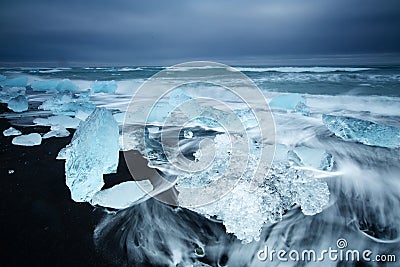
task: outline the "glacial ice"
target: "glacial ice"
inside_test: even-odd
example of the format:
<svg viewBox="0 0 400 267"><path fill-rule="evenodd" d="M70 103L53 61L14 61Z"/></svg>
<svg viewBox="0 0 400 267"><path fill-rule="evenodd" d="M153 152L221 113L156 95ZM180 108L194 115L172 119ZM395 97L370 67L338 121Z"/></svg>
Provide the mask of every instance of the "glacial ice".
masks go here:
<svg viewBox="0 0 400 267"><path fill-rule="evenodd" d="M30 85L33 91L45 91L56 90L58 83L58 81L56 80L35 80Z"/></svg>
<svg viewBox="0 0 400 267"><path fill-rule="evenodd" d="M33 146L40 145L42 140L42 138L40 134L36 133L30 133L32 134L22 135L18 136L13 138L12 143L12 144L16 145L25 146Z"/></svg>
<svg viewBox="0 0 400 267"><path fill-rule="evenodd" d="M21 95L24 95L25 97L26 88L24 87L5 87L1 89L0 94L0 102L5 103L9 102L11 99Z"/></svg>
<svg viewBox="0 0 400 267"><path fill-rule="evenodd" d="M118 87L117 83L113 80L111 81L96 81L91 85L92 93L103 93L114 94L116 91Z"/></svg>
<svg viewBox="0 0 400 267"><path fill-rule="evenodd" d="M79 91L79 87L74 84L71 80L67 79L62 79L64 80L59 81L56 87L56 90L60 92L74 92Z"/></svg>
<svg viewBox="0 0 400 267"><path fill-rule="evenodd" d="M94 195L90 202L93 205L99 205L103 207L118 209L123 209L129 207L133 203L141 198L146 195L146 192L149 192L152 188L152 184L147 180L142 181L131 181L123 182L112 187L108 189L101 190ZM146 191L145 193L144 188Z"/></svg>
<svg viewBox="0 0 400 267"><path fill-rule="evenodd" d="M47 110L51 111L56 114L74 115L78 112L81 111L87 114L89 114L95 109L95 105L89 101L89 95L84 93L77 95L69 93L60 94L56 94L42 103L39 107L39 109Z"/></svg>
<svg viewBox="0 0 400 267"><path fill-rule="evenodd" d="M0 85L4 87L23 87L27 86L28 80L28 78L24 77L19 77L15 78L7 79L0 81Z"/></svg>
<svg viewBox="0 0 400 267"><path fill-rule="evenodd" d="M66 137L70 135L70 133L67 129L62 126L57 125L53 125L52 127L51 125L51 130L45 134L44 134L42 138L45 139L53 137Z"/></svg>
<svg viewBox="0 0 400 267"><path fill-rule="evenodd" d="M3 81L7 79L8 78L4 75L1 75L0 73L0 81Z"/></svg>
<svg viewBox="0 0 400 267"><path fill-rule="evenodd" d="M210 204L198 207L188 207L192 210L209 217L215 216L222 221L228 231L244 242L250 242L259 238L262 226L266 223L272 223L280 221L285 212L297 204L305 215L313 215L319 213L327 206L330 193L326 182L315 178L312 173L296 168L297 164L290 164L290 151L299 153L298 160L298 165L313 165L310 167L321 169L325 167L325 163L328 153L321 149L315 148L300 147L290 150L282 145L277 145L277 156L269 170L264 165L260 167L266 169L261 172L264 177L257 177L255 191L251 186L253 172L244 172L244 176L233 189L220 199ZM205 186L218 180L224 172L228 171L226 162L231 160L231 150L229 144L231 142L237 145L238 140L233 135L231 140L224 134L219 134L214 138L215 150L215 157L211 165L204 171L197 173L190 173L179 176L177 182L178 192L183 187L194 187ZM204 195L187 195L179 194L178 199L180 204L191 203L192 198L204 198ZM258 163L257 148L250 148L253 154L249 156L247 167ZM235 173L239 171L235 169L236 164L228 166ZM315 152L312 159L303 158ZM195 160L201 160L196 153L194 153ZM204 150L208 153L209 149Z"/></svg>
<svg viewBox="0 0 400 267"><path fill-rule="evenodd" d="M15 112L22 112L28 110L28 102L27 98L23 95L19 95L19 96L12 98L8 103L8 108L14 111Z"/></svg>
<svg viewBox="0 0 400 267"><path fill-rule="evenodd" d="M400 129L396 127L380 124L375 123L370 121L353 118L349 117L328 115L323 115L322 120L325 125L332 133L346 141L350 141L359 142L366 145L375 146L385 147L390 148L396 148L400 147Z"/></svg>
<svg viewBox="0 0 400 267"><path fill-rule="evenodd" d="M3 135L6 136L15 136L23 134L18 130L12 127L9 128L3 131Z"/></svg>
<svg viewBox="0 0 400 267"><path fill-rule="evenodd" d="M310 112L306 104L306 100L305 97L299 94L287 94L285 95L281 95L273 98L269 103L270 108L282 109L289 110L300 113L304 115L309 115Z"/></svg>
<svg viewBox="0 0 400 267"><path fill-rule="evenodd" d="M118 125L111 112L103 108L96 108L92 114L83 122L78 127L73 137L71 142L64 151L64 155L66 158L65 168L66 174L66 183L70 190L72 199L77 202L84 202L92 199L96 192L100 191L104 184L103 179L103 174L107 174L116 172L119 156L119 130Z"/></svg>
<svg viewBox="0 0 400 267"><path fill-rule="evenodd" d="M173 91L169 93L169 104L175 107L176 107L182 104L187 101L191 100L192 98L183 90L179 88L178 89L174 89Z"/></svg>
<svg viewBox="0 0 400 267"><path fill-rule="evenodd" d="M53 116L46 118L37 118L32 121L37 125L44 126L62 126L65 128L69 128L76 129L81 121L81 120L64 115L56 115L58 116Z"/></svg>

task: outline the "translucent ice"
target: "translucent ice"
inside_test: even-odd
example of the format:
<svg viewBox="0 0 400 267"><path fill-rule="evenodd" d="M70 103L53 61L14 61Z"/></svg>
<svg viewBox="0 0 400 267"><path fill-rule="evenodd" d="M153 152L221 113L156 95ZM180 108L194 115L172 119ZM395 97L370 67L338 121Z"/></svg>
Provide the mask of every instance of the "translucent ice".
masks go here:
<svg viewBox="0 0 400 267"><path fill-rule="evenodd" d="M327 115L323 115L322 120L326 127L337 136L341 138L346 141L353 141L362 143L366 145L377 146L391 148L396 148L400 147L400 129L396 127L387 125L379 124L369 121L348 117Z"/></svg>
<svg viewBox="0 0 400 267"><path fill-rule="evenodd" d="M53 137L66 137L70 135L70 133L67 129L62 126L56 125L52 126L51 125L51 130L44 135L43 136L42 138L45 139Z"/></svg>
<svg viewBox="0 0 400 267"><path fill-rule="evenodd" d="M58 81L56 80L36 80L32 82L30 86L31 86L32 90L37 91L45 91L56 90L58 83Z"/></svg>
<svg viewBox="0 0 400 267"><path fill-rule="evenodd" d="M23 95L19 95L19 96L12 98L8 103L8 108L14 111L15 112L22 112L28 110L28 102L27 98Z"/></svg>
<svg viewBox="0 0 400 267"><path fill-rule="evenodd" d="M12 136L21 135L22 133L18 130L14 129L16 128L11 127L3 131L3 135L6 136Z"/></svg>
<svg viewBox="0 0 400 267"><path fill-rule="evenodd" d="M89 114L95 109L95 105L89 101L89 96L84 93L77 95L69 93L65 93L63 94L57 94L53 96L44 102L39 107L40 109L52 111L54 113L58 114L75 115L79 111Z"/></svg>
<svg viewBox="0 0 400 267"><path fill-rule="evenodd" d="M94 112L83 122L79 126L74 135L71 142L67 147L64 155L66 158L65 168L66 174L66 183L70 190L72 199L78 202L91 201L96 192L100 191L104 184L103 179L103 174L114 173L117 168L119 156L119 145L118 141L119 135L119 130L118 125L111 112L103 108L96 108Z"/></svg>
<svg viewBox="0 0 400 267"><path fill-rule="evenodd" d="M95 81L91 86L92 92L95 93L103 93L114 94L116 91L118 87L118 86L114 80L110 81Z"/></svg>
<svg viewBox="0 0 400 267"><path fill-rule="evenodd" d="M2 81L6 80L7 77L3 75L0 74L0 81Z"/></svg>
<svg viewBox="0 0 400 267"><path fill-rule="evenodd" d="M24 87L5 87L1 89L0 94L0 102L5 103L9 102L11 99L21 95L25 95L26 88Z"/></svg>
<svg viewBox="0 0 400 267"><path fill-rule="evenodd" d="M73 129L77 128L81 120L64 115L56 115L58 116L53 116L46 118L37 118L32 121L37 125L46 126L62 126L65 128L73 128Z"/></svg>
<svg viewBox="0 0 400 267"><path fill-rule="evenodd" d="M134 202L146 195L145 191L141 188L146 188L147 193L152 189L152 185L148 180L138 181L140 182L132 181L124 182L107 189L102 190L96 193L93 197L90 202L93 205L99 205L105 207L117 209L123 209L129 207Z"/></svg>
<svg viewBox="0 0 400 267"><path fill-rule="evenodd" d="M304 115L309 115L309 111L307 106L305 97L300 95L301 94L289 94L285 95L282 95L275 97L269 102L269 106L272 108L282 109L289 110L301 113Z"/></svg>
<svg viewBox="0 0 400 267"><path fill-rule="evenodd" d="M13 78L0 81L0 85L4 87L23 87L27 86L28 80L28 78L24 77L19 77L17 78Z"/></svg>
<svg viewBox="0 0 400 267"><path fill-rule="evenodd" d="M60 92L75 92L79 90L79 86L78 88L75 84L73 84L71 80L67 79L62 79L64 80L59 81L57 85L56 90Z"/></svg>
<svg viewBox="0 0 400 267"><path fill-rule="evenodd" d="M25 146L31 146L40 145L42 140L42 138L40 134L36 133L32 133L30 134L18 136L13 138L12 143L12 144L16 145Z"/></svg>

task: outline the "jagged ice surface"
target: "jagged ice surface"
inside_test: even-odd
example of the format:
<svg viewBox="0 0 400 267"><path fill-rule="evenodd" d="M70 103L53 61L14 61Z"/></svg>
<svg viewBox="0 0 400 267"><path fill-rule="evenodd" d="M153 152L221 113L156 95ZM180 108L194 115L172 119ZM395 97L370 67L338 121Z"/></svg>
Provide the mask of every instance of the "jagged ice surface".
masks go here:
<svg viewBox="0 0 400 267"><path fill-rule="evenodd" d="M119 156L119 146L118 142L119 132L118 125L110 111L103 108L96 108L94 112L83 122L79 126L74 135L71 142L67 147L64 155L66 158L65 168L66 172L66 183L71 192L72 200L79 202L90 201L96 192L100 191L104 184L103 179L103 174L107 174L116 172Z"/></svg>
<svg viewBox="0 0 400 267"><path fill-rule="evenodd" d="M328 115L323 115L322 120L325 125L332 133L346 141L352 141L359 142L366 145L377 146L391 148L396 148L400 147L400 129L397 127L379 124L369 121L349 117Z"/></svg>
<svg viewBox="0 0 400 267"><path fill-rule="evenodd" d="M15 112L22 112L28 110L28 102L27 98L23 95L19 95L19 96L12 98L8 103L8 108Z"/></svg>

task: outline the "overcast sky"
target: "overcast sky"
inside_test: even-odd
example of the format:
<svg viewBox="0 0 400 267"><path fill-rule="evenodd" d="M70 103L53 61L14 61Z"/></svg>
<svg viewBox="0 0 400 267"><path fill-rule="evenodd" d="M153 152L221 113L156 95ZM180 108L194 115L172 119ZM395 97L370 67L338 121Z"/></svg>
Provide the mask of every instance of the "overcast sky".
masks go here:
<svg viewBox="0 0 400 267"><path fill-rule="evenodd" d="M46 64L71 65L75 64L98 65L159 65L177 63L188 60L216 60L228 63L266 63L283 62L306 63L313 60L332 60L336 58L348 60L397 60L400 53L400 0L248 0L244 1L226 0L152 0L134 1L90 0L86 1L76 0L63 1L51 0L0 0L0 64L25 64L42 62Z"/></svg>

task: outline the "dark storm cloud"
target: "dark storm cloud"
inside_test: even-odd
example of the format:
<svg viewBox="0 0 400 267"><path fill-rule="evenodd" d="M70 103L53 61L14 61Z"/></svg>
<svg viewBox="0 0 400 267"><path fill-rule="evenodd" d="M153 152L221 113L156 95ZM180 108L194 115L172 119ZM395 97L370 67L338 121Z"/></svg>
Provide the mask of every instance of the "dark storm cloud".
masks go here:
<svg viewBox="0 0 400 267"><path fill-rule="evenodd" d="M197 59L242 60L240 59L295 56L400 53L400 5L398 0L383 1L367 0L317 0L302 1L298 0L246 1L221 0L149 1L51 1L45 0L29 1L3 0L0 4L0 62L77 62L99 64L156 64L164 62Z"/></svg>

